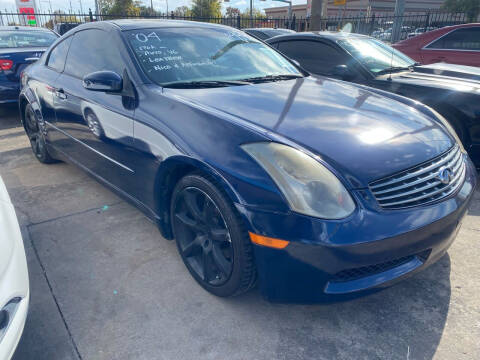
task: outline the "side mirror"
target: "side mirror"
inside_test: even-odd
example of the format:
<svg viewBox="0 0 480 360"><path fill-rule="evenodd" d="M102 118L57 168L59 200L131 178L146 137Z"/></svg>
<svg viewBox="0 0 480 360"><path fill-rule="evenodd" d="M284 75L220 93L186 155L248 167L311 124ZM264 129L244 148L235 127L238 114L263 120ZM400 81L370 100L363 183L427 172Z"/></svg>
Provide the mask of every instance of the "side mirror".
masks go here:
<svg viewBox="0 0 480 360"><path fill-rule="evenodd" d="M332 72L332 76L333 76L342 80L349 81L356 77L355 76L355 75L347 65L338 65L333 68Z"/></svg>
<svg viewBox="0 0 480 360"><path fill-rule="evenodd" d="M99 71L86 75L83 79L83 84L84 88L94 91L112 92L113 93L121 92L123 88L123 81L122 77L118 74L114 72L110 71Z"/></svg>

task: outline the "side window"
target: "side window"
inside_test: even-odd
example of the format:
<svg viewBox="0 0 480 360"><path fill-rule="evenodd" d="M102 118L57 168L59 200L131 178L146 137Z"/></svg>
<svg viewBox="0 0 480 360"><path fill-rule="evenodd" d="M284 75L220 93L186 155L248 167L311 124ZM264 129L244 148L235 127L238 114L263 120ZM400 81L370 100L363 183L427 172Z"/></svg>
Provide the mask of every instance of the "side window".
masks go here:
<svg viewBox="0 0 480 360"><path fill-rule="evenodd" d="M65 73L81 79L85 76L93 72L105 70L114 71L121 75L125 67L121 59L120 54L110 34L104 31L95 29L91 29L78 32L74 35L66 63L65 69Z"/></svg>
<svg viewBox="0 0 480 360"><path fill-rule="evenodd" d="M65 62L70 44L73 37L69 37L55 46L50 53L47 63L47 66L58 72L62 72L64 70Z"/></svg>
<svg viewBox="0 0 480 360"><path fill-rule="evenodd" d="M480 51L480 27L471 27L467 28L463 28L455 30L449 33L428 46L426 47L429 49L436 49L459 50L465 50Z"/></svg>
<svg viewBox="0 0 480 360"><path fill-rule="evenodd" d="M340 65L346 65L348 61L347 56L343 54L332 46L316 41L301 40L299 41L291 41L279 42L278 47L279 51L292 59L296 60L307 70L313 73L318 74L329 75L335 66Z"/></svg>

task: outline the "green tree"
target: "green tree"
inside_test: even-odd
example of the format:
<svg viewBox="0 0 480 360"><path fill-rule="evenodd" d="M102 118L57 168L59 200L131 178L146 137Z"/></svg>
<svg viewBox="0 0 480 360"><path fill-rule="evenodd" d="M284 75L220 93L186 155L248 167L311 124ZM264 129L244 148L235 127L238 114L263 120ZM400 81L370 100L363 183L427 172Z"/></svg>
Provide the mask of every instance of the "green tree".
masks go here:
<svg viewBox="0 0 480 360"><path fill-rule="evenodd" d="M140 11L139 2L134 0L115 0L113 6L109 9L107 13L110 15L131 16L138 16L140 15Z"/></svg>
<svg viewBox="0 0 480 360"><path fill-rule="evenodd" d="M218 18L222 16L221 11L221 4L219 0L192 0L192 16L196 17Z"/></svg>
<svg viewBox="0 0 480 360"><path fill-rule="evenodd" d="M473 22L477 20L480 13L480 0L446 0L442 7L444 9L448 11L455 12L462 12L466 13L469 21Z"/></svg>

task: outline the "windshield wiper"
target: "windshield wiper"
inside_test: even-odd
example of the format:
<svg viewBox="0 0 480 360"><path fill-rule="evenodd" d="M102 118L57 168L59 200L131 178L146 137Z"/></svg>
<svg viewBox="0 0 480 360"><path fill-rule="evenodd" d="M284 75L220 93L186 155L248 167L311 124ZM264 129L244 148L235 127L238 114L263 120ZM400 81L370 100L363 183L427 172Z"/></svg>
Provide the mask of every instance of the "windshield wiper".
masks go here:
<svg viewBox="0 0 480 360"><path fill-rule="evenodd" d="M267 82L272 82L277 81L294 79L298 78L302 78L305 76L301 75L289 74L284 74L282 75L268 75L260 77L254 77L243 79L242 80L242 81L254 83Z"/></svg>
<svg viewBox="0 0 480 360"><path fill-rule="evenodd" d="M219 87L232 86L249 85L250 83L245 81L227 80L217 80L213 81L193 81L177 82L173 82L162 84L162 87L169 88L200 88Z"/></svg>
<svg viewBox="0 0 480 360"><path fill-rule="evenodd" d="M410 67L392 67L379 71L374 74L378 75L382 75L391 73L395 72L404 71L411 71L413 70L413 66L408 66Z"/></svg>

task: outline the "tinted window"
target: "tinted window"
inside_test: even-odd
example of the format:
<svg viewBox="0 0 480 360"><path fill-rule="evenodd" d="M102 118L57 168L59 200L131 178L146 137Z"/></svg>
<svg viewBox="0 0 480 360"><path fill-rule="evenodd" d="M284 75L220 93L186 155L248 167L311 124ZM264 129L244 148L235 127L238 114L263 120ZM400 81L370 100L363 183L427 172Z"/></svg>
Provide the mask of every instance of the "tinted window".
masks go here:
<svg viewBox="0 0 480 360"><path fill-rule="evenodd" d="M85 76L93 72L104 70L114 71L121 75L125 67L111 35L103 31L92 29L78 32L74 36L69 50L65 69L65 73L81 79Z"/></svg>
<svg viewBox="0 0 480 360"><path fill-rule="evenodd" d="M152 81L163 85L193 81L216 81L237 80L270 75L291 75L298 76L302 75L291 63L275 51L263 43L238 30L218 27L183 27L178 28L143 29L125 32L127 38L130 43L139 62L145 73Z"/></svg>
<svg viewBox="0 0 480 360"><path fill-rule="evenodd" d="M59 72L61 72L64 70L65 62L68 51L72 38L73 37L69 37L58 44L54 47L50 54L48 59L47 66Z"/></svg>
<svg viewBox="0 0 480 360"><path fill-rule="evenodd" d="M52 32L48 31L0 31L0 48L16 48L39 47L49 47L58 37Z"/></svg>
<svg viewBox="0 0 480 360"><path fill-rule="evenodd" d="M464 28L452 31L452 32L439 39L427 47L431 49L442 49L465 50L480 50L480 27L472 27L470 28Z"/></svg>
<svg viewBox="0 0 480 360"><path fill-rule="evenodd" d="M269 37L265 34L256 30L250 30L246 31L248 34L253 36L261 40L264 40L268 38Z"/></svg>
<svg viewBox="0 0 480 360"><path fill-rule="evenodd" d="M295 31L287 29L265 29L261 31L266 34L269 38L272 37L280 35L290 34L291 33L295 33Z"/></svg>
<svg viewBox="0 0 480 360"><path fill-rule="evenodd" d="M313 73L326 75L330 74L334 67L338 65L346 65L348 59L346 56L332 46L316 41L311 41L301 40L299 41L287 41L279 43L278 48L284 54L293 59L298 61L305 69Z"/></svg>
<svg viewBox="0 0 480 360"><path fill-rule="evenodd" d="M414 65L415 61L402 53L381 41L370 38L363 37L361 38L351 38L339 40L337 42L340 46L353 56L360 62L370 71L373 73L378 73L392 68L406 68Z"/></svg>

